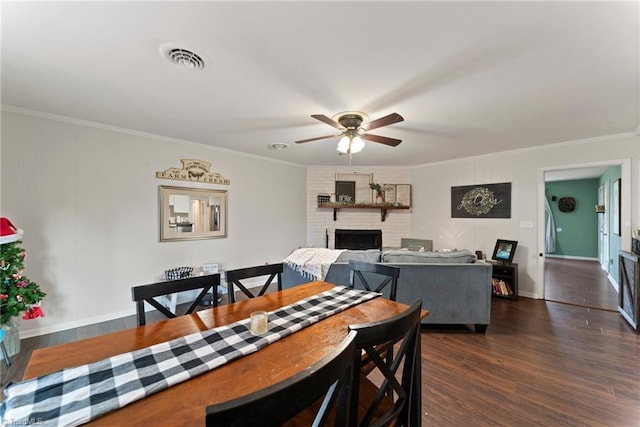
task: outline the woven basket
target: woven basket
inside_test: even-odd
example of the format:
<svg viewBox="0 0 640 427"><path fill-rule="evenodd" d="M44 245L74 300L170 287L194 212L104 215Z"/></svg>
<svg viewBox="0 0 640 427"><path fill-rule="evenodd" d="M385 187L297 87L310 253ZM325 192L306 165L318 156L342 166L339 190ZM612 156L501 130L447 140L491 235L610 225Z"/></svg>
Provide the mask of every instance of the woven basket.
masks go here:
<svg viewBox="0 0 640 427"><path fill-rule="evenodd" d="M192 267L178 267L166 270L165 271L165 278L168 280L173 280L190 277L192 275L193 269Z"/></svg>

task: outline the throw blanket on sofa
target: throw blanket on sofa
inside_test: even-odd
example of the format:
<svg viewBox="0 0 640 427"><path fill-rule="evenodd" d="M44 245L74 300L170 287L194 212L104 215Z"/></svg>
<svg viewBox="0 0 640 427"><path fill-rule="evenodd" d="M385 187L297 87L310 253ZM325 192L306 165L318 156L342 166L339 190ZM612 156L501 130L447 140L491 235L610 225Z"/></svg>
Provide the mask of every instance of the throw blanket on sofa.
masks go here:
<svg viewBox="0 0 640 427"><path fill-rule="evenodd" d="M314 280L324 280L332 263L334 263L344 250L335 250L323 248L300 248L291 253L284 261L293 269L299 272L305 277Z"/></svg>

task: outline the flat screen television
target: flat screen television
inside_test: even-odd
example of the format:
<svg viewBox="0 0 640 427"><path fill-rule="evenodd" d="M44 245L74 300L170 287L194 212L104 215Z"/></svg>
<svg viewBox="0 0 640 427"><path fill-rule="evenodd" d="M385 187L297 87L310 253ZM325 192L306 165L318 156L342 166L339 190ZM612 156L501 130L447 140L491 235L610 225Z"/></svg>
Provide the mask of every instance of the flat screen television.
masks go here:
<svg viewBox="0 0 640 427"><path fill-rule="evenodd" d="M518 241L505 240L503 239L498 239L495 246L491 259L496 261L500 263L511 263L514 257Z"/></svg>

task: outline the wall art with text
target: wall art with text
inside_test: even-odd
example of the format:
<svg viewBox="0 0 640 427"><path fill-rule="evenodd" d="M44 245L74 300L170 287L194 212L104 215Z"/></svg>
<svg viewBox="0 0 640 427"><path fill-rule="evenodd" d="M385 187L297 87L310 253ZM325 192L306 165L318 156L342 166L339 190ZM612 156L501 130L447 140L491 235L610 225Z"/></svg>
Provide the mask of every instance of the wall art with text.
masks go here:
<svg viewBox="0 0 640 427"><path fill-rule="evenodd" d="M451 218L511 218L511 183L498 183L496 184L488 184L451 187Z"/></svg>

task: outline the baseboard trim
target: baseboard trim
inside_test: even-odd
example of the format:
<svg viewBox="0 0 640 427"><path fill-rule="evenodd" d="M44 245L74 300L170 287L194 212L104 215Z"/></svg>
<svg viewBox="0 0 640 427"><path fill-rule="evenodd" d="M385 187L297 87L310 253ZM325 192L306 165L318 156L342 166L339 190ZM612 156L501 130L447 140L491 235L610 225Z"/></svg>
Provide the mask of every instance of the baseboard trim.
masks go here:
<svg viewBox="0 0 640 427"><path fill-rule="evenodd" d="M549 254L545 254L545 257L548 258L562 259L581 260L594 261L598 261L598 257L583 257L579 256L561 255Z"/></svg>
<svg viewBox="0 0 640 427"><path fill-rule="evenodd" d="M105 315L86 318L79 320L42 328L26 329L21 328L20 333L20 338L28 338L63 331L74 328L82 327L106 321L118 319L124 317L135 315L135 307L134 309L106 314Z"/></svg>
<svg viewBox="0 0 640 427"><path fill-rule="evenodd" d="M59 332L75 328L87 326L94 324L136 315L135 304L132 303L132 308L127 310L109 313L99 316L92 317L47 327L30 329L23 329L21 324L20 334L20 338L29 338L42 335ZM185 292L178 295L177 300L177 304L183 304L192 301L197 294L195 291L193 293ZM219 286L219 295L225 295L227 292L226 284ZM147 304L145 304L145 312L156 310ZM250 288L260 286L247 279Z"/></svg>
<svg viewBox="0 0 640 427"><path fill-rule="evenodd" d="M529 292L519 290L518 295L519 297L523 297L533 299L545 299L537 294Z"/></svg>
<svg viewBox="0 0 640 427"><path fill-rule="evenodd" d="M612 286L616 291L618 294L619 292L619 286L618 284L613 277L609 274L607 274L607 277L609 281Z"/></svg>

